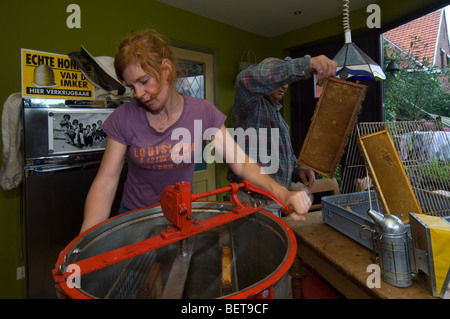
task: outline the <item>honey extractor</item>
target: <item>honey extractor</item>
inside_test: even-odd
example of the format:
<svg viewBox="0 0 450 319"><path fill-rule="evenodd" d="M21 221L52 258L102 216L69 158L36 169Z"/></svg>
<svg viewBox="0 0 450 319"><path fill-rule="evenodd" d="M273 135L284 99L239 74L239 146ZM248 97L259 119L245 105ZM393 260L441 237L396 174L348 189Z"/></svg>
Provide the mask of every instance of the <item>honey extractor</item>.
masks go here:
<svg viewBox="0 0 450 319"><path fill-rule="evenodd" d="M295 236L290 228L279 218L257 206L240 202L236 195L238 189L255 191L272 198L288 213L289 208L277 198L247 181L239 184L233 183L221 189L200 194L191 194L190 184L183 182L166 188L160 198L160 205L140 209L111 218L79 235L61 252L53 272L55 283L62 292L70 298L115 299L167 299L256 298L287 298L287 273L294 260L297 248ZM203 201L199 199L229 191L233 202L215 201Z"/></svg>

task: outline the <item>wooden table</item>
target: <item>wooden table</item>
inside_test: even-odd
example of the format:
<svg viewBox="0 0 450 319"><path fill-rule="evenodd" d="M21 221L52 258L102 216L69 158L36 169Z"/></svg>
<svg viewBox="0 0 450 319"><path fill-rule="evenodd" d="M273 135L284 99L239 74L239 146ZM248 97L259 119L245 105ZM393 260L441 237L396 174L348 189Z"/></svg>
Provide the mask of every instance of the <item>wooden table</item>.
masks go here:
<svg viewBox="0 0 450 319"><path fill-rule="evenodd" d="M372 298L395 299L429 299L433 298L431 294L423 284L415 281L412 286L405 288L394 287L380 279L380 288L369 288L366 283L373 271L367 272L367 267L371 264L376 264L374 253L362 245L346 236L325 223L322 219L321 211L309 213L305 222L295 222L285 219L286 223L290 226L296 235L298 247L297 254L298 258L292 268L294 273L300 262L305 262L347 298L355 299ZM302 277L302 273L297 271L298 277ZM299 295L293 291L294 298Z"/></svg>

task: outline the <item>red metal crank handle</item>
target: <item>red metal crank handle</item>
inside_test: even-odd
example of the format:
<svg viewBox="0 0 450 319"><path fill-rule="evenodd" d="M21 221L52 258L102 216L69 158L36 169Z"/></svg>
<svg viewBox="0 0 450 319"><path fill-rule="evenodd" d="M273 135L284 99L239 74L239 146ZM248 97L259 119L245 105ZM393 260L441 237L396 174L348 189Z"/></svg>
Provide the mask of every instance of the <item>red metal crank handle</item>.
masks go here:
<svg viewBox="0 0 450 319"><path fill-rule="evenodd" d="M276 196L266 190L254 185L249 181L248 180L244 180L244 182L242 182L246 184L246 189L266 196L268 197L277 203L282 209L284 214L287 215L290 213L290 208L282 201Z"/></svg>
<svg viewBox="0 0 450 319"><path fill-rule="evenodd" d="M291 209L282 201L276 196L262 188L254 185L248 180L244 180L243 182L238 184L232 183L225 187L220 188L215 190L197 194L191 194L192 201L196 201L198 199L219 194L225 192L229 192L234 203L238 206L242 206L242 205L235 193L240 189L247 191L251 191L268 197L278 204L282 208L285 215L289 215Z"/></svg>
<svg viewBox="0 0 450 319"><path fill-rule="evenodd" d="M230 183L228 186L214 190L209 191L197 194L192 194L191 197L192 201L195 201L199 199L203 198L220 194L225 192L236 193L242 185L242 183L240 184L234 183Z"/></svg>
<svg viewBox="0 0 450 319"><path fill-rule="evenodd" d="M232 183L225 187L215 190L197 194L191 194L192 201L202 198L219 194L225 192L229 192L234 202L238 206L242 206L242 204L239 200L235 195L238 190L241 189L258 193L268 197L277 203L282 209L285 215L288 215L290 212L290 208L276 196L269 192L264 189L254 185L248 180L244 180L244 181L238 184Z"/></svg>

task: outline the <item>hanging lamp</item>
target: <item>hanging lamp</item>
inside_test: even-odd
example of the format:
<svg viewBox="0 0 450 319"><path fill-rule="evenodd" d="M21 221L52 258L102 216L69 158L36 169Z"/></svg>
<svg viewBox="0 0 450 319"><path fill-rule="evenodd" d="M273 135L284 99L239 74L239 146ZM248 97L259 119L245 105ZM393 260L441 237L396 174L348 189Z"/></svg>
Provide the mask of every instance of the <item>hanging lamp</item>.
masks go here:
<svg viewBox="0 0 450 319"><path fill-rule="evenodd" d="M345 44L333 59L337 64L337 69L336 76L344 80L349 80L353 78L358 81L369 80L375 81L376 80L385 80L386 76L380 66L376 63L352 42L349 20L349 0L343 0L343 22L345 34Z"/></svg>

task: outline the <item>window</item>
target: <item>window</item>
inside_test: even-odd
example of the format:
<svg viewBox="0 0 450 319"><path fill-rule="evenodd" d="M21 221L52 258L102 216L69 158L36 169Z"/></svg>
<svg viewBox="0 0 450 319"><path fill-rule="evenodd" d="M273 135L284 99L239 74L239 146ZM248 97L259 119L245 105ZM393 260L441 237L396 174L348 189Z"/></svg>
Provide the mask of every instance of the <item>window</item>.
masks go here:
<svg viewBox="0 0 450 319"><path fill-rule="evenodd" d="M178 81L176 85L178 92L191 96L198 98L205 98L204 70L204 64L200 62L181 60L179 63L179 67L185 76Z"/></svg>

